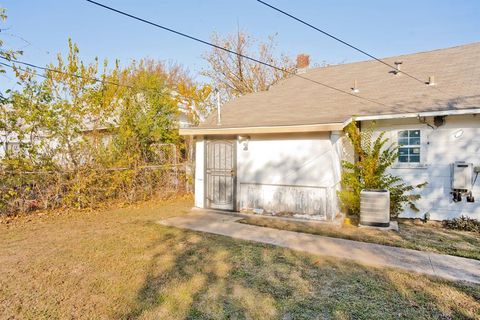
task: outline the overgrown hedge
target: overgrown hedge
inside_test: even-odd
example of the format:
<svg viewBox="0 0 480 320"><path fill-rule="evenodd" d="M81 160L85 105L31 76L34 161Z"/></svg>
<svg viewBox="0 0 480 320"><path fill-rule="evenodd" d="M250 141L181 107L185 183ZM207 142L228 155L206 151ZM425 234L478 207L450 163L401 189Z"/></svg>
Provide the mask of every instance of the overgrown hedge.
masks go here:
<svg viewBox="0 0 480 320"><path fill-rule="evenodd" d="M115 201L126 203L131 203L148 199L154 196L165 196L175 192L182 192L185 188L185 178L184 171L168 166L156 166L139 168L106 170L100 169L94 169L86 167L76 171L58 172L24 172L0 171L0 214L12 214L40 209L71 208L97 208L108 202Z"/></svg>

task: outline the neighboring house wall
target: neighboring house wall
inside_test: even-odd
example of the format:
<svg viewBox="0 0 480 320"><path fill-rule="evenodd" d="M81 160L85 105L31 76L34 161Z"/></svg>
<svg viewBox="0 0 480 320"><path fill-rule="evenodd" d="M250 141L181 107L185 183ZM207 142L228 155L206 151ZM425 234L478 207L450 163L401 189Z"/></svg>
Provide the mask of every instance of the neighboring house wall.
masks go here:
<svg viewBox="0 0 480 320"><path fill-rule="evenodd" d="M388 139L397 144L399 131L419 129L421 133L420 152L420 164L404 164L398 163L391 168L391 173L401 177L407 182L413 184L428 182L428 184L420 193L422 197L417 203L420 211L415 212L407 208L401 217L421 217L428 212L431 218L437 220L448 219L464 215L480 219L480 177L477 181L472 193L477 201L473 203L467 203L464 196L462 202L453 202L451 193L451 164L456 161L472 162L474 166L480 166L480 116L465 115L463 116L446 116L444 125L434 129L422 123L417 118L384 120L377 121L374 127L376 132L386 131ZM362 130L368 128L370 124L362 121ZM433 118L426 118L427 122L433 126Z"/></svg>
<svg viewBox="0 0 480 320"><path fill-rule="evenodd" d="M179 117L178 115L179 128L187 128L191 126L192 126L192 124L188 117L187 113L188 112L183 109L179 109Z"/></svg>
<svg viewBox="0 0 480 320"><path fill-rule="evenodd" d="M0 159L3 159L8 151L10 155L14 155L20 153L29 143L30 145L30 140L28 139L19 140L18 136L14 133L10 133L6 134L5 132L0 132ZM38 138L32 141L37 145L41 144L40 143L42 138ZM23 144L23 146L20 145Z"/></svg>

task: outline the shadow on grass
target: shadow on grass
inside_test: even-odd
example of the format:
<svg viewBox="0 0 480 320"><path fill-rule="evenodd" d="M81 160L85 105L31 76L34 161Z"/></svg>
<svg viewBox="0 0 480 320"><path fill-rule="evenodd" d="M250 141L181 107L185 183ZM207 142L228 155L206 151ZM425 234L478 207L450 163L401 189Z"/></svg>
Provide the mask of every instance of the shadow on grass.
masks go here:
<svg viewBox="0 0 480 320"><path fill-rule="evenodd" d="M183 231L174 228L160 227L159 238L149 249L154 250L143 285L137 293L136 300L127 314L116 314L114 318L133 319L324 319L475 319L480 313L480 286L454 283L443 280L396 271L368 268L349 262L320 257L266 245L230 239L226 237Z"/></svg>

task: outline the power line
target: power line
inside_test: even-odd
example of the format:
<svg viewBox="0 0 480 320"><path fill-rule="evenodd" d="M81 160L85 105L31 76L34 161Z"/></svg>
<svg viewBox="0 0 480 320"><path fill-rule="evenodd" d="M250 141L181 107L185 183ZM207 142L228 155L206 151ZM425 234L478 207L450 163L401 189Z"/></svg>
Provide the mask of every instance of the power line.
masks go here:
<svg viewBox="0 0 480 320"><path fill-rule="evenodd" d="M12 65L1 62L0 61L0 65L6 66L7 67L15 71L17 68L22 71L25 72L26 72L35 76L38 76L46 79L50 79L48 77L42 74L39 74L33 71L33 70L31 71L27 69L23 69Z"/></svg>
<svg viewBox="0 0 480 320"><path fill-rule="evenodd" d="M7 64L2 62L0 62L0 66L1 65L5 66L13 70L15 70L17 69L35 76L37 76L41 77L45 79L52 79L47 76L43 74L37 73L32 70L27 69L23 69L19 67L12 65ZM65 84L68 84L64 81L58 81Z"/></svg>
<svg viewBox="0 0 480 320"><path fill-rule="evenodd" d="M48 77L42 74L39 74L32 71L30 71L26 69L19 68L12 65L7 64L2 62L0 62L0 66L1 65L11 68L13 70L15 70L17 68L22 71L32 74L36 76L39 76L46 79L50 79Z"/></svg>
<svg viewBox="0 0 480 320"><path fill-rule="evenodd" d="M142 87L138 87L132 86L110 81L103 80L96 78L88 77L84 77L76 74L64 72L59 70L49 68L36 65L28 62L12 59L8 59L4 57L0 56L1 59L28 66L29 67L39 69L44 71L48 71L62 74L64 75L73 76L77 78L82 79L93 81L98 83L107 84L115 86L144 91L158 91L154 88ZM13 69L17 68L22 71L42 77L46 79L50 79L49 77L43 74L34 73L29 71L28 69L24 69L0 62L3 65ZM64 83L66 82L60 81Z"/></svg>
<svg viewBox="0 0 480 320"><path fill-rule="evenodd" d="M289 17L317 31L345 45L373 59L387 66L392 69L401 73L425 85L427 84L422 80L404 71L400 71L394 66L371 54L333 35L315 26L280 9L268 3L261 0L256 0L260 3L268 7Z"/></svg>
<svg viewBox="0 0 480 320"><path fill-rule="evenodd" d="M108 84L123 87L132 88L130 89L135 89L135 87L114 82L110 81L102 80L97 78L89 77L85 77L71 73L67 73L59 70L49 68L40 66L30 63L13 59L10 59L0 56L0 58L10 62L12 62L24 65L30 67L42 70L61 74L76 77L76 78L88 80L104 84ZM49 78L43 75L39 75L41 76L48 79ZM1 63L5 66L7 64ZM12 67L12 66L7 65L7 66ZM27 70L22 70L25 71Z"/></svg>
<svg viewBox="0 0 480 320"><path fill-rule="evenodd" d="M299 75L296 73L286 69L259 60L234 51L228 49L193 36L187 34L158 24L153 22L128 13L103 4L92 0L86 0L86 1L109 10L117 13L153 26L175 34L206 45L229 53L254 62L283 72L300 78L322 86L341 93L360 99L380 105L387 106L380 102L364 97L355 94L318 81Z"/></svg>

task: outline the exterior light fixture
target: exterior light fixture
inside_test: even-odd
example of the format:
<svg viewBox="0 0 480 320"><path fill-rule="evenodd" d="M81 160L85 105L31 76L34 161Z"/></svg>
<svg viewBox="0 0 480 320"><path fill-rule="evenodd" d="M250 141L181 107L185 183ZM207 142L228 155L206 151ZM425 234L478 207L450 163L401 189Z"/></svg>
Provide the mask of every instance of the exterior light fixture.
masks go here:
<svg viewBox="0 0 480 320"><path fill-rule="evenodd" d="M460 130L456 131L454 135L454 137L458 139L459 138L463 136L464 132L461 128Z"/></svg>
<svg viewBox="0 0 480 320"><path fill-rule="evenodd" d="M247 151L248 149L248 145L250 138L250 136L238 136L238 143L242 145L244 151Z"/></svg>

